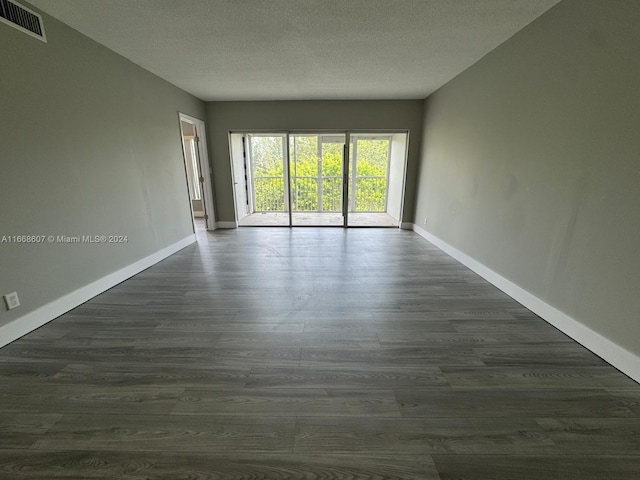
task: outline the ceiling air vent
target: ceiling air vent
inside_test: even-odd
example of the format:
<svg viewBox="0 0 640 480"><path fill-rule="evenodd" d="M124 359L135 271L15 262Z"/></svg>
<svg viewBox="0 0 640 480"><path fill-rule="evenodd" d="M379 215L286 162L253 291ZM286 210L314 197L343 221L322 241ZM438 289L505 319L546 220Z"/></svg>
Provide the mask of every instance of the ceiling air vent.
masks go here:
<svg viewBox="0 0 640 480"><path fill-rule="evenodd" d="M46 40L42 18L40 15L25 7L11 0L0 0L0 21L16 28L23 32L35 37L45 42Z"/></svg>

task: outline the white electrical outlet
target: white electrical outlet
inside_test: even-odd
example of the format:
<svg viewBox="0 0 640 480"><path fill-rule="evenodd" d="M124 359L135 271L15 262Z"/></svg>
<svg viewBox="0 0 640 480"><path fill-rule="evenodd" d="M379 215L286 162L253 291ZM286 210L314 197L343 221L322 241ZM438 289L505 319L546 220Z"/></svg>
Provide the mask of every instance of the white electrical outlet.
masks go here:
<svg viewBox="0 0 640 480"><path fill-rule="evenodd" d="M17 292L13 292L3 296L7 309L10 310L17 308L20 304Z"/></svg>
<svg viewBox="0 0 640 480"><path fill-rule="evenodd" d="M427 217L424 217L424 225L427 225Z"/></svg>

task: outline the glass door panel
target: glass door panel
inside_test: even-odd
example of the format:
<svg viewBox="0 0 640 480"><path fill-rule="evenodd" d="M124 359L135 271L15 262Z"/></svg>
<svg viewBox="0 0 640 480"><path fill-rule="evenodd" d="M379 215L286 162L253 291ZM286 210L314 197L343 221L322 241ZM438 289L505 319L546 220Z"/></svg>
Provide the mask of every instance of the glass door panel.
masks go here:
<svg viewBox="0 0 640 480"><path fill-rule="evenodd" d="M247 134L248 147L246 151L247 159L247 172L249 188L249 210L250 214L241 221L241 225L252 226L289 226L288 192L286 178L286 135L280 134Z"/></svg>
<svg viewBox="0 0 640 480"><path fill-rule="evenodd" d="M318 140L317 136L307 135L290 135L290 164L291 186L292 212L316 212L318 209Z"/></svg>
<svg viewBox="0 0 640 480"><path fill-rule="evenodd" d="M292 226L343 226L344 222L342 214L342 175L343 155L345 140L345 134L291 134L289 144L290 163L289 167L291 183Z"/></svg>
<svg viewBox="0 0 640 480"><path fill-rule="evenodd" d="M386 134L352 134L350 151L348 221L349 226L398 226L398 221L390 216L387 211L388 201L390 164L392 144L392 135Z"/></svg>

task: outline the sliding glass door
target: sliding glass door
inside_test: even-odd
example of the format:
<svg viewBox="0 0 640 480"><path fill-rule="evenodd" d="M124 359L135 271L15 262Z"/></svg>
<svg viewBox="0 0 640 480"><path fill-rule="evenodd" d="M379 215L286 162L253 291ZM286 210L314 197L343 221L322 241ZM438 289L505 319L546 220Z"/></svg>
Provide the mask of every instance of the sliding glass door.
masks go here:
<svg viewBox="0 0 640 480"><path fill-rule="evenodd" d="M372 133L358 133L350 136L348 226L399 226L401 199L401 193L403 189L405 154L404 142L393 141L395 139L406 138L406 134Z"/></svg>
<svg viewBox="0 0 640 480"><path fill-rule="evenodd" d="M247 163L246 169L250 206L253 221L256 225L275 226L288 226L290 222L289 213L289 201L287 183L286 134L248 134L246 137L247 147L245 152Z"/></svg>
<svg viewBox="0 0 640 480"><path fill-rule="evenodd" d="M231 133L230 138L234 184L234 194L239 226L376 226L380 227L399 226L402 207L407 139L407 133L354 133L307 132L303 133Z"/></svg>
<svg viewBox="0 0 640 480"><path fill-rule="evenodd" d="M289 162L292 221L293 226L344 226L343 207L343 173L345 138L345 134L289 134Z"/></svg>

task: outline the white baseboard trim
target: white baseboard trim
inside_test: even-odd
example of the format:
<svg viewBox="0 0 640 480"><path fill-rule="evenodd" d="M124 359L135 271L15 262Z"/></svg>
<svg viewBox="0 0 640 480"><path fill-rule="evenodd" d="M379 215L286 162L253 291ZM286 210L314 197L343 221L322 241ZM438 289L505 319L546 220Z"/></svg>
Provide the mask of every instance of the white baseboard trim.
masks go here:
<svg viewBox="0 0 640 480"><path fill-rule="evenodd" d="M636 381L640 383L640 357L625 349L571 317L540 299L481 263L418 226L414 224L413 230L428 241L484 278L498 288L555 327Z"/></svg>
<svg viewBox="0 0 640 480"><path fill-rule="evenodd" d="M112 287L150 267L196 241L196 236L192 234L173 244L102 278L57 299L7 324L0 327L0 347L12 342L87 301Z"/></svg>
<svg viewBox="0 0 640 480"><path fill-rule="evenodd" d="M237 225L235 221L220 221L215 223L215 228L218 229L233 229L237 228Z"/></svg>

